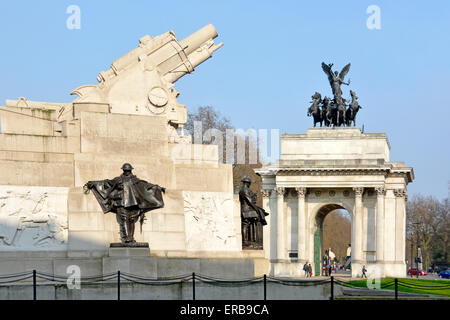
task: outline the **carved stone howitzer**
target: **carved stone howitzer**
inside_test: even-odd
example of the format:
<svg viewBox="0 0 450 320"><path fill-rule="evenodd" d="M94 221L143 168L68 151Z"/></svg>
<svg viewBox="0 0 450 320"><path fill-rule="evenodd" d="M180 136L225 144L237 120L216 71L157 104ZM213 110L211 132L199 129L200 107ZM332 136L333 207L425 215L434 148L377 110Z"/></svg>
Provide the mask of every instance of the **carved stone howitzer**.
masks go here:
<svg viewBox="0 0 450 320"><path fill-rule="evenodd" d="M187 118L186 107L178 103L176 98L179 94L174 88L173 83L186 74L194 72L194 68L212 56L213 52L220 48L223 44L215 44L213 39L218 35L214 27L210 24L197 31L179 42L173 30L155 37L145 36L140 39L139 46L113 62L109 70L100 72L97 78L99 85L84 85L70 92L79 96L73 103L88 104L107 104L111 113L150 115L165 115L171 128L183 128Z"/></svg>

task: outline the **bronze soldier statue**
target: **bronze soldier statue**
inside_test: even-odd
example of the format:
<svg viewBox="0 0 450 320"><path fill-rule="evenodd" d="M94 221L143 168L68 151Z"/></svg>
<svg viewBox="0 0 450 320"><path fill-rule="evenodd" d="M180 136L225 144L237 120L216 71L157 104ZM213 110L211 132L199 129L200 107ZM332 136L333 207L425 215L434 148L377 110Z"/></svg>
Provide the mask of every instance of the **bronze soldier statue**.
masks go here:
<svg viewBox="0 0 450 320"><path fill-rule="evenodd" d="M257 196L254 192L250 190L251 179L245 175L241 181L243 184L239 192L239 197L241 208L241 222L242 232L243 248L250 249L262 249L263 245L262 238L262 226L267 224L265 216L270 215L264 210L256 205Z"/></svg>
<svg viewBox="0 0 450 320"><path fill-rule="evenodd" d="M104 213L111 212L116 214L117 221L120 226L120 235L122 244L128 246L132 246L136 244L134 237L135 224L140 218L141 228L145 218L145 213L149 211L164 207L164 203L161 192L165 192L165 188L159 186L137 178L132 172L133 168L128 162L122 165L123 174L111 180L90 181L84 185L86 195L91 189Z"/></svg>

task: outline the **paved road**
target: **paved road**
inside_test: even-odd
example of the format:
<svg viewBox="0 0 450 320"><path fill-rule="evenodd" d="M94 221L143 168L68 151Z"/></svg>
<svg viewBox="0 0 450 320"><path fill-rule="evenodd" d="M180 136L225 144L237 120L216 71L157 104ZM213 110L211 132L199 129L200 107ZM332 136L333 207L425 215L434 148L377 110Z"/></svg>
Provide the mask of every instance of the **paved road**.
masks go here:
<svg viewBox="0 0 450 320"><path fill-rule="evenodd" d="M338 270L338 271L332 273L333 276L340 279L345 281L350 280L359 280L362 278L352 278L351 276L351 272L349 271ZM425 276L419 276L419 279L436 280L449 280L450 282L450 279L443 279L439 278L438 274L434 273L432 274L428 274ZM316 278L328 278L324 276L320 276L318 277L313 277ZM416 279L416 277L414 274L413 278ZM409 278L411 278L411 276L407 276ZM406 279L406 275L405 274L405 277Z"/></svg>
<svg viewBox="0 0 450 320"><path fill-rule="evenodd" d="M428 274L425 276L419 276L419 279L436 280L450 280L450 279L445 279L439 278L438 274L434 273L432 274ZM415 275L413 276L412 277L414 278L418 277ZM412 276L408 276L408 278L412 278L410 277Z"/></svg>

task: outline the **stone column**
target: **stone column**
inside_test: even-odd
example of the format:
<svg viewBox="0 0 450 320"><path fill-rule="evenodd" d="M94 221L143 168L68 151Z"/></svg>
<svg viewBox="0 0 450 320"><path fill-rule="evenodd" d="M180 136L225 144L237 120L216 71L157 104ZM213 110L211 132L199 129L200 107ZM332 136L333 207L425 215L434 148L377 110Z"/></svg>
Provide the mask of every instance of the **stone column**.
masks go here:
<svg viewBox="0 0 450 320"><path fill-rule="evenodd" d="M276 187L275 190L277 194L277 260L285 260L285 244L284 225L285 221L284 220L284 198L285 188L281 187Z"/></svg>
<svg viewBox="0 0 450 320"><path fill-rule="evenodd" d="M398 262L405 262L405 248L406 216L406 210L405 206L406 196L406 189L395 189L394 194L396 198L395 213L395 260Z"/></svg>
<svg viewBox="0 0 450 320"><path fill-rule="evenodd" d="M271 231L271 225L270 221L271 219L271 215L270 215L266 217L267 225L263 226L263 246L266 260L271 258L271 241L270 237ZM261 192L262 196L262 201L263 209L270 214L271 214L270 209L270 202L271 190L267 189L263 189Z"/></svg>
<svg viewBox="0 0 450 320"><path fill-rule="evenodd" d="M354 262L361 263L362 257L362 231L363 227L362 222L362 195L365 188L359 187L353 188L355 195L355 206L352 225L352 266Z"/></svg>
<svg viewBox="0 0 450 320"><path fill-rule="evenodd" d="M376 223L376 261L381 263L384 259L384 202L385 190L383 186L375 188L377 195L377 200Z"/></svg>
<svg viewBox="0 0 450 320"><path fill-rule="evenodd" d="M304 187L299 187L295 188L297 193L298 206L298 260L302 262L307 261L306 250L306 229L305 227L306 223L305 200L306 193L307 189Z"/></svg>

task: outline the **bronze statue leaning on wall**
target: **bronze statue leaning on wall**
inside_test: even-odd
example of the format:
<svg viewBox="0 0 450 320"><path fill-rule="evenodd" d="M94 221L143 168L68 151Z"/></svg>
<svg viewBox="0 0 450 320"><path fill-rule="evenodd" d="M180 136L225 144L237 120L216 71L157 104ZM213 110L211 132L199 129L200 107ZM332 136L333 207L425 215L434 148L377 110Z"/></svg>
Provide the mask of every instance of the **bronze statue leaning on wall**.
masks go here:
<svg viewBox="0 0 450 320"><path fill-rule="evenodd" d="M265 210L257 206L256 205L257 196L254 192L250 190L251 179L245 175L241 181L243 184L239 192L239 197L241 208L242 245L244 249L262 249L263 247L262 227L267 224L265 216L270 215Z"/></svg>

